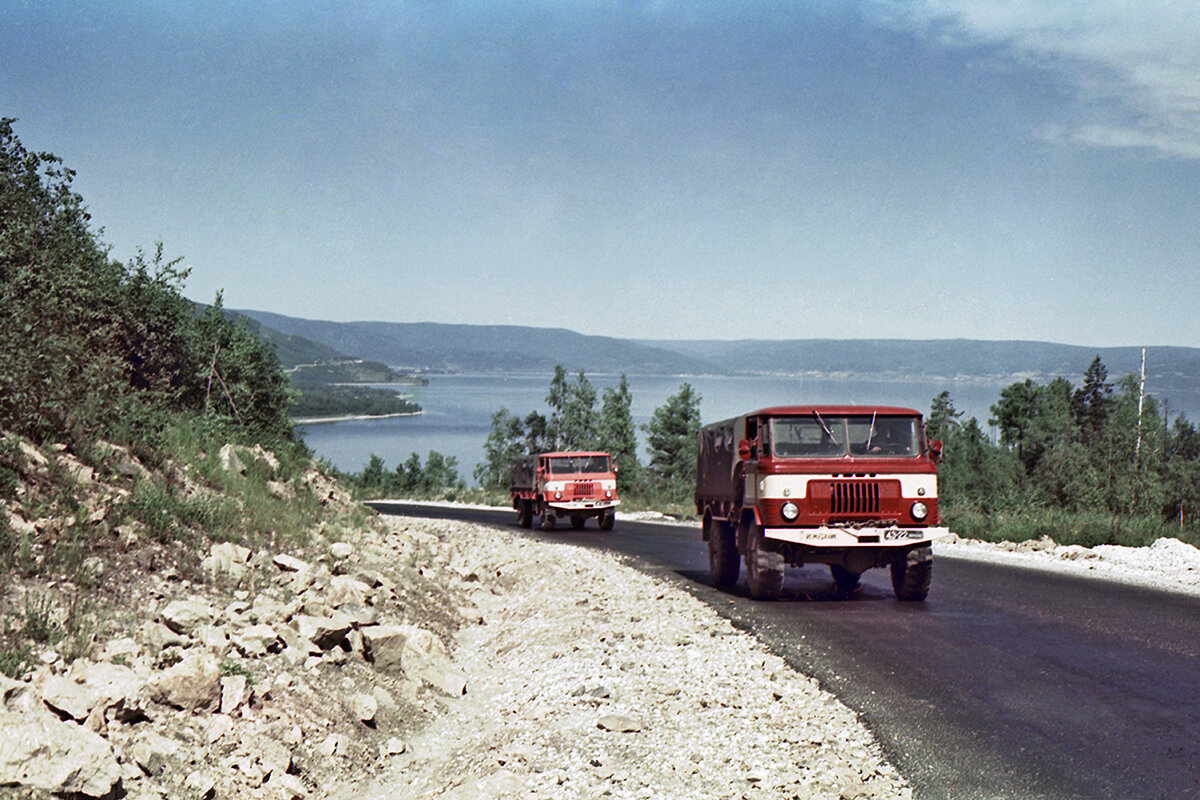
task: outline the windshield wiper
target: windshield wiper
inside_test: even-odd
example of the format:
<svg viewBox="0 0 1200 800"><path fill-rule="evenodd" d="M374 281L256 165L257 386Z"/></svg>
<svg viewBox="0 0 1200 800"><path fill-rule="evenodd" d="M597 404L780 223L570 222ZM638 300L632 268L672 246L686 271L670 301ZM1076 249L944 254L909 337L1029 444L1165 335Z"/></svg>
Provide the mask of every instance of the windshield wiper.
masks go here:
<svg viewBox="0 0 1200 800"><path fill-rule="evenodd" d="M869 452L872 439L873 438L876 415L877 411L873 411L867 439L865 447L865 452Z"/></svg>
<svg viewBox="0 0 1200 800"><path fill-rule="evenodd" d="M813 413L827 436L829 436L830 440L836 445L837 441L829 427L826 424L818 412L814 408Z"/></svg>

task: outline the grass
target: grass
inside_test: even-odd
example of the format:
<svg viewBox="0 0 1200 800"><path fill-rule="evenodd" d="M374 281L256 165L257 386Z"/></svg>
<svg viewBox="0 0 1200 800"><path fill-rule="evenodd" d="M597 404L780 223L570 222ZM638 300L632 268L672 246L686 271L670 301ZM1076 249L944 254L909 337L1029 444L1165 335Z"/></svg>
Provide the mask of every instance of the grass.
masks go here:
<svg viewBox="0 0 1200 800"><path fill-rule="evenodd" d="M1018 511L991 511L986 513L971 509L942 508L943 523L959 536L993 542L1007 541L1018 542L1048 537L1059 544L1089 547L1104 544L1138 547L1147 546L1162 537L1175 538L1194 546L1200 546L1200 534L1194 526L1181 528L1151 516L1135 515L1118 515L1094 512L1072 512L1034 507Z"/></svg>

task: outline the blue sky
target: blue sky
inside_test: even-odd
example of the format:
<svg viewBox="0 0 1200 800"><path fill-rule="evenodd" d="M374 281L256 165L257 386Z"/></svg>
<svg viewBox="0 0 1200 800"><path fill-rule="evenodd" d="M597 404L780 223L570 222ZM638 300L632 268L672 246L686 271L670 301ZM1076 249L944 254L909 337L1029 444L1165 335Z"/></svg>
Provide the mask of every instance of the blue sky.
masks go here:
<svg viewBox="0 0 1200 800"><path fill-rule="evenodd" d="M0 115L12 117L24 145L62 156L115 258L159 242L193 269L185 293L206 302L221 288L227 305L320 319L525 324L636 338L936 338L1033 339L1098 346L1200 344L1200 7L1191 2L929 0L925 2L480 2L373 0L341 2L0 1Z"/></svg>

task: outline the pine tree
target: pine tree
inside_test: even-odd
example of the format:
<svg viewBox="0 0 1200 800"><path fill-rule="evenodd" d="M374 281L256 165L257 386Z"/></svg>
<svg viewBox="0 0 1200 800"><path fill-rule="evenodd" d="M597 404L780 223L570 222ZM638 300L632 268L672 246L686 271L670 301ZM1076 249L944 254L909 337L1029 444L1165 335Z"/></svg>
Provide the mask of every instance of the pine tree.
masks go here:
<svg viewBox="0 0 1200 800"><path fill-rule="evenodd" d="M647 440L650 457L648 469L657 485L664 490L674 499L684 499L694 483L697 441L700 425L699 405L701 398L688 383L682 383L678 393L668 398L665 404L655 409L649 423L642 428L647 434Z"/></svg>
<svg viewBox="0 0 1200 800"><path fill-rule="evenodd" d="M640 465L637 458L636 428L631 415L632 398L626 376L622 373L617 389L608 388L603 391L598 427L599 448L609 452L618 468L617 480L619 488L624 491L637 482Z"/></svg>
<svg viewBox="0 0 1200 800"><path fill-rule="evenodd" d="M1107 369L1097 355L1084 373L1083 385L1074 393L1072 400L1072 409L1084 444L1089 445L1093 443L1102 430L1113 405L1113 386L1107 379Z"/></svg>

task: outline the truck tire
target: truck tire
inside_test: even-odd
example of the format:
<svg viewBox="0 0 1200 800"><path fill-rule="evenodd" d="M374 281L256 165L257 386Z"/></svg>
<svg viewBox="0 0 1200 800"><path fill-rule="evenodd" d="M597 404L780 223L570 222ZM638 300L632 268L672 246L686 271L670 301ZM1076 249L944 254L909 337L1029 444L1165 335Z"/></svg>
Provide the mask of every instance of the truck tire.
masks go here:
<svg viewBox="0 0 1200 800"><path fill-rule="evenodd" d="M610 531L613 529L615 521L615 510L609 509L601 512L598 518L598 524L601 530Z"/></svg>
<svg viewBox="0 0 1200 800"><path fill-rule="evenodd" d="M908 552L905 557L891 564L892 585L897 599L904 601L922 601L926 599L931 585L932 560L931 547L918 547Z"/></svg>
<svg viewBox="0 0 1200 800"><path fill-rule="evenodd" d="M519 507L518 510L518 521L520 526L524 528L531 528L533 515L532 510L532 504L530 500L523 498L518 500Z"/></svg>
<svg viewBox="0 0 1200 800"><path fill-rule="evenodd" d="M556 516L549 508L545 508L542 513L540 518L539 527L543 530L549 531L555 529L556 525Z"/></svg>
<svg viewBox="0 0 1200 800"><path fill-rule="evenodd" d="M753 521L749 526L747 534L748 546L745 555L748 588L752 598L759 600L775 600L779 598L782 588L784 564L782 555L764 548L765 541L762 527Z"/></svg>
<svg viewBox="0 0 1200 800"><path fill-rule="evenodd" d="M579 515L572 515L570 519L571 521L571 527L575 530L579 530L583 529L586 523L586 517Z"/></svg>
<svg viewBox="0 0 1200 800"><path fill-rule="evenodd" d="M705 522L708 526L708 549L711 578L715 587L728 587L736 584L739 576L740 566L740 556L737 550L735 529L730 523L706 517Z"/></svg>
<svg viewBox="0 0 1200 800"><path fill-rule="evenodd" d="M837 588L839 592L847 593L852 591L859 586L860 574L847 569L839 564L830 564L830 571Z"/></svg>

